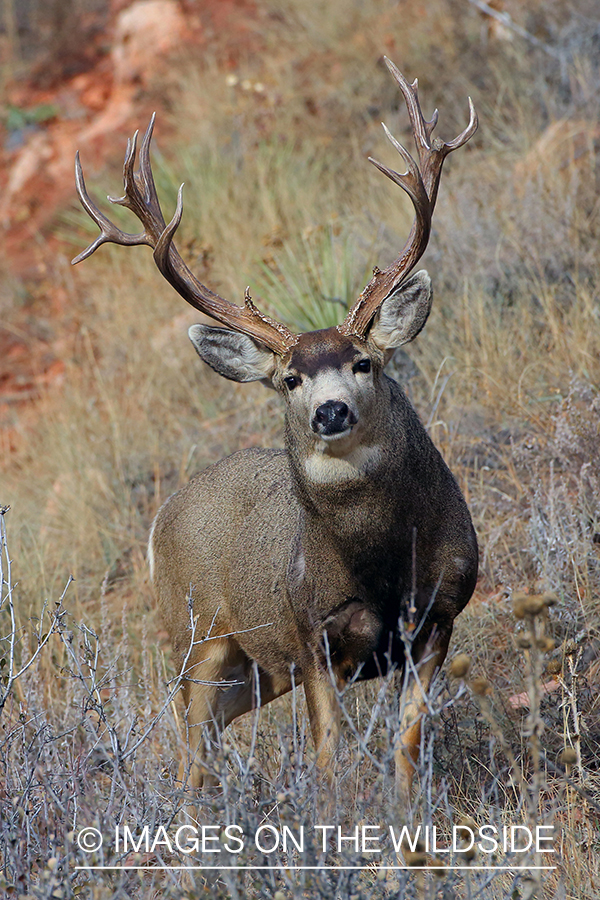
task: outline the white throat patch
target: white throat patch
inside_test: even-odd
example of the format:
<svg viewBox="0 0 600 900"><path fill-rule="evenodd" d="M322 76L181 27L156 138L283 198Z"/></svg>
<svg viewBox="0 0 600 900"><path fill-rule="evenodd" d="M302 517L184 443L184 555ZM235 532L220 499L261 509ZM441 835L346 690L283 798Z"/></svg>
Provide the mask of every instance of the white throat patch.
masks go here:
<svg viewBox="0 0 600 900"><path fill-rule="evenodd" d="M361 480L370 474L379 466L382 456L382 450L380 445L360 446L350 450L345 456L338 456L330 453L331 445L321 442L306 460L305 465L305 470L308 480L317 484L325 484L344 483Z"/></svg>

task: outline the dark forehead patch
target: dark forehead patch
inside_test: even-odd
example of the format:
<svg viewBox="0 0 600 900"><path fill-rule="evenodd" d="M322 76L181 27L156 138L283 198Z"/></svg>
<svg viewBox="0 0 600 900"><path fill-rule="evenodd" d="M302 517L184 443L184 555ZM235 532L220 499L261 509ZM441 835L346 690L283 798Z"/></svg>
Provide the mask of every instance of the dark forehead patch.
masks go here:
<svg viewBox="0 0 600 900"><path fill-rule="evenodd" d="M349 338L340 334L334 327L301 334L297 343L294 347L290 361L290 367L300 373L310 377L327 368L340 369L346 364L361 356L363 352L358 345Z"/></svg>

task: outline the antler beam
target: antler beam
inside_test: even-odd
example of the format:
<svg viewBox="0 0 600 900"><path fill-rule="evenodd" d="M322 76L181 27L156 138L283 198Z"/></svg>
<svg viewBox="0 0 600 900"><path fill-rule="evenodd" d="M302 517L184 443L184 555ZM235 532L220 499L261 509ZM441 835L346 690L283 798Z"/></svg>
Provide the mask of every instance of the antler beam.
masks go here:
<svg viewBox="0 0 600 900"><path fill-rule="evenodd" d="M408 110L419 159L420 168L411 155L391 134L385 125L383 127L388 138L401 156L407 168L406 173L400 174L373 159L368 160L409 195L415 209L415 219L406 243L396 260L384 270L375 269L373 277L349 311L344 321L338 328L342 334L364 337L375 315L387 296L404 280L424 253L430 236L432 214L436 202L443 161L449 153L465 144L474 134L478 126L478 120L472 102L469 97L470 121L464 131L451 142L446 143L438 138L430 139L438 119L438 110L434 111L432 118L429 122L424 119L418 99L418 83L416 79L411 85L389 59L385 58L386 65L402 91Z"/></svg>
<svg viewBox="0 0 600 900"><path fill-rule="evenodd" d="M103 243L110 242L126 246L147 245L153 248L156 265L164 277L190 305L225 325L254 339L283 357L299 340L286 326L259 312L246 290L244 306L240 307L224 299L201 283L187 267L172 241L181 220L183 209L183 185L179 188L176 211L170 223L166 225L159 202L150 163L150 146L155 118L153 114L140 148L138 172L134 172L138 131L128 142L123 172L125 194L120 198L107 197L111 203L126 207L137 216L144 228L143 233L131 234L123 231L113 224L93 203L87 192L78 152L76 157L75 170L77 192L82 206L100 228L100 235L71 262L75 264L89 257Z"/></svg>

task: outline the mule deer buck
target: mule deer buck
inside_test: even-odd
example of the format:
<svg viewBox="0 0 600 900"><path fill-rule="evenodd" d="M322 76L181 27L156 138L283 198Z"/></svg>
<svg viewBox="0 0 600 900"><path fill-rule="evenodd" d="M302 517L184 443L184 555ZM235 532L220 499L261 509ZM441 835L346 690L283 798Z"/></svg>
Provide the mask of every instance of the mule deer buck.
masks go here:
<svg viewBox="0 0 600 900"><path fill-rule="evenodd" d="M133 211L145 228L141 234L126 234L111 223L88 197L78 157L75 175L80 201L102 232L73 262L87 258L104 242L151 245L158 270L189 304L228 327L193 325L188 333L199 356L223 377L240 382L269 382L285 401L285 450L246 449L208 467L165 502L152 525L148 554L152 580L177 658L188 661L183 693L192 745L191 786L201 787L205 773L200 759L204 728L213 737L235 718L303 684L319 766L330 766L337 747L340 715L336 690L350 679L370 679L395 669L411 673L394 751L398 793L407 800L419 747L424 692L446 655L454 621L472 595L477 575L477 542L468 509L455 480L397 383L383 373L394 349L416 337L429 317L432 296L429 275L423 270L407 278L426 248L444 158L474 135L478 123L471 100L469 126L451 143L431 139L438 111L428 123L420 110L416 80L412 85L386 60L407 104L420 164L385 130L408 170L402 175L371 159L372 163L410 196L416 214L408 240L395 261L384 270L377 269L340 326L297 335L259 311L246 291L244 307L233 305L197 281L172 243L183 213L181 188L174 217L167 226L159 205L149 159L153 118L141 145L139 171L134 173L137 133L129 143L124 164L125 197L110 200ZM190 591L198 635L211 635L211 641L190 643Z"/></svg>

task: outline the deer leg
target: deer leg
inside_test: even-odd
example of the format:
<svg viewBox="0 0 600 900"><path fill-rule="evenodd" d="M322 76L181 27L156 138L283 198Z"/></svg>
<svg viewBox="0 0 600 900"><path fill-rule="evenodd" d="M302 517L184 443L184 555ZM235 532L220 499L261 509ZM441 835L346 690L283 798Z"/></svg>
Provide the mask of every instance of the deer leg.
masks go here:
<svg viewBox="0 0 600 900"><path fill-rule="evenodd" d="M425 643L413 649L413 656L416 672L410 671L400 702L400 720L395 749L396 791L397 798L406 809L410 806L412 784L418 761L421 738L421 726L426 707L423 701L435 672L442 665L447 653L451 632L434 632Z"/></svg>
<svg viewBox="0 0 600 900"><path fill-rule="evenodd" d="M264 705L291 689L290 677L272 677L267 673L258 669L233 638L212 640L202 646L203 658L196 660L188 669L189 678L183 685L188 739L184 759L180 767L180 781L189 772L187 782L190 788L195 789L217 785L220 781L208 772L201 759L203 741L216 743L220 734L236 718L251 710Z"/></svg>
<svg viewBox="0 0 600 900"><path fill-rule="evenodd" d="M318 667L304 677L304 687L312 736L317 753L317 764L320 769L332 770L340 734L340 709L334 686L328 672Z"/></svg>
<svg viewBox="0 0 600 900"><path fill-rule="evenodd" d="M179 779L193 790L218 783L202 763L202 745L205 738L208 742L216 741L219 732L224 726L219 720L218 709L219 705L218 698L219 692L231 679L232 641L226 639L210 641L202 646L201 653L188 666L182 688L185 707L186 735L186 744L179 771Z"/></svg>

